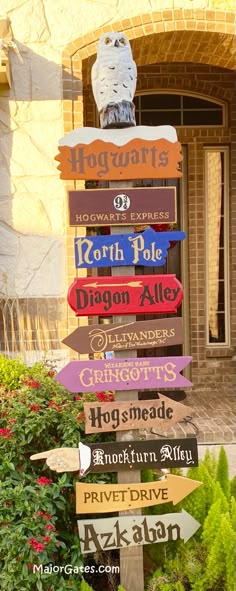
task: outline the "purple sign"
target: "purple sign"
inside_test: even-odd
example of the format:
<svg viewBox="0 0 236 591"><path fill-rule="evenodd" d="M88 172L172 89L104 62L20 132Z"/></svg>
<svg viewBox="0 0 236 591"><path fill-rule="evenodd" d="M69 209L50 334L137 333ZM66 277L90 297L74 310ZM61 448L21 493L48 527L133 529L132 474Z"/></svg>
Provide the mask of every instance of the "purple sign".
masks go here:
<svg viewBox="0 0 236 591"><path fill-rule="evenodd" d="M178 357L169 357L141 358L135 359L131 358L121 359L72 361L56 375L56 380L67 388L70 392L90 392L104 390L126 390L149 389L181 387L187 387L192 386L192 383L179 373L192 361L192 357L188 356Z"/></svg>

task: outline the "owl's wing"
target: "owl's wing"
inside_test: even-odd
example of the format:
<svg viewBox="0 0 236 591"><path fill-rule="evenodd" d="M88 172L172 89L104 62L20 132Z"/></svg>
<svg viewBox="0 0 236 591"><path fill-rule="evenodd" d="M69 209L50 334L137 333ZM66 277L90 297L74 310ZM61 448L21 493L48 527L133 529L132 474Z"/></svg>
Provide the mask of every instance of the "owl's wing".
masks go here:
<svg viewBox="0 0 236 591"><path fill-rule="evenodd" d="M136 88L137 80L137 67L135 62L133 60L132 63L133 69L131 77L134 79L131 81L130 89L133 96L134 96Z"/></svg>
<svg viewBox="0 0 236 591"><path fill-rule="evenodd" d="M100 66L98 60L98 58L94 63L91 69L91 76L92 88L94 97L98 110L100 110L99 105L99 101L100 97L99 95L100 85L99 76Z"/></svg>

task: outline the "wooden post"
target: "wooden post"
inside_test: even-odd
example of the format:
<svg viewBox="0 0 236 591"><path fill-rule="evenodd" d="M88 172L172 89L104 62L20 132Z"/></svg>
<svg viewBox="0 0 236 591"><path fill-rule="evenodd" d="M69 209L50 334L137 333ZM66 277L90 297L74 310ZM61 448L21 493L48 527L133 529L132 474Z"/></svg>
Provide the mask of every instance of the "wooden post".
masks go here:
<svg viewBox="0 0 236 591"><path fill-rule="evenodd" d="M135 546L125 549L120 549L120 580L126 591L144 591L143 546ZM127 471L118 472L118 483L136 483L140 482L140 470ZM112 267L112 276L118 276L135 275L135 266ZM116 400L120 401L133 400L138 400L138 391L133 390L131 391L120 391L116 393ZM137 431L133 430L128 432L118 432L116 436L117 441L131 441L137 439ZM133 181L110 181L108 185L112 188L116 187L123 190L133 186ZM134 231L133 226L116 226L111 228L111 234L128 233ZM136 320L136 316L131 315L113 317L113 321L117 323L131 322ZM121 516L134 514L137 515L142 514L141 510L119 512ZM115 352L115 358L123 358L127 357L127 351ZM129 351L129 357L137 357L137 350Z"/></svg>

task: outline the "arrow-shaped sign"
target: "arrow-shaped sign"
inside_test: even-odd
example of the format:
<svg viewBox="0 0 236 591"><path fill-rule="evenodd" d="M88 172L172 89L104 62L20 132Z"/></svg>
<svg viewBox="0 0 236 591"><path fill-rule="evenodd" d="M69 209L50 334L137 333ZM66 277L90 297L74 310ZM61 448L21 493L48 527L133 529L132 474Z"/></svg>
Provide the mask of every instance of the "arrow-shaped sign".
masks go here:
<svg viewBox="0 0 236 591"><path fill-rule="evenodd" d="M175 505L197 488L202 484L201 482L179 476L168 474L164 480L146 483L124 484L95 484L76 482L76 513L106 513L118 511L131 510L149 506L171 502Z"/></svg>
<svg viewBox="0 0 236 591"><path fill-rule="evenodd" d="M72 392L86 392L106 390L121 390L167 388L192 386L192 383L180 373L193 359L189 356L170 357L140 358L137 361L132 358L121 359L93 360L73 361L67 364L57 375L55 379Z"/></svg>
<svg viewBox="0 0 236 591"><path fill-rule="evenodd" d="M90 519L77 521L80 540L80 546L83 554L99 552L108 550L155 543L182 540L186 542L193 536L200 526L200 523L195 520L190 514L183 510L178 513L171 513L162 515L140 516L133 516L117 517L102 519Z"/></svg>

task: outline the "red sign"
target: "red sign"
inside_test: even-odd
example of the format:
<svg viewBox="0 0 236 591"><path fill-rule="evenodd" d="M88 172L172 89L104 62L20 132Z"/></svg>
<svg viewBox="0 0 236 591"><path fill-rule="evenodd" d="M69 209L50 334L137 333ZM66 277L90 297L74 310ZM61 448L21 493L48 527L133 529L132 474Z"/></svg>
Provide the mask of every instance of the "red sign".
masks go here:
<svg viewBox="0 0 236 591"><path fill-rule="evenodd" d="M80 278L75 278L73 283L68 290L68 302L70 306L75 312L77 316L98 315L109 316L117 314L138 314L175 313L183 298L183 291L182 286L175 275L139 275L137 276L114 277Z"/></svg>

